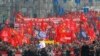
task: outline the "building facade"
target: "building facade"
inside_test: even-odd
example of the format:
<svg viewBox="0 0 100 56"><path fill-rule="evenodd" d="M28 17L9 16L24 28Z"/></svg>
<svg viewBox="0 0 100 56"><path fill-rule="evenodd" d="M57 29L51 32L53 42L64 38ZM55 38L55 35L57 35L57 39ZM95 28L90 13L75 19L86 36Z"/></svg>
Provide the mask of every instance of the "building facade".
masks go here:
<svg viewBox="0 0 100 56"><path fill-rule="evenodd" d="M14 20L14 16L15 12L21 11L24 15L24 16L31 17L37 17L42 18L40 17L44 18L42 17L48 17L48 15L54 15L56 13L56 9L54 9L54 7L53 0L0 0L0 23L4 22L7 18L10 18L12 20L12 24ZM64 12L71 11L77 9L79 9L85 6L93 6L95 8L100 8L100 0L80 0L80 4L76 4L75 1L76 0L58 0L58 6L62 7L64 10ZM91 3L91 5L89 1L93 1Z"/></svg>

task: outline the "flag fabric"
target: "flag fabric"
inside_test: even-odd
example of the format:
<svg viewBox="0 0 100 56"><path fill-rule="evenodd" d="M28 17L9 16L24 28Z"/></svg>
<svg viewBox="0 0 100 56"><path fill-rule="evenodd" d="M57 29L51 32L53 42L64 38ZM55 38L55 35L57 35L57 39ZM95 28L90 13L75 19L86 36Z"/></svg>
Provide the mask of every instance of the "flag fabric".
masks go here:
<svg viewBox="0 0 100 56"><path fill-rule="evenodd" d="M48 25L45 21L42 21L40 26L42 31L46 31L46 29Z"/></svg>
<svg viewBox="0 0 100 56"><path fill-rule="evenodd" d="M81 33L84 38L88 37L87 36L85 32L83 30Z"/></svg>
<svg viewBox="0 0 100 56"><path fill-rule="evenodd" d="M9 41L9 37L11 37L10 27L9 29L9 27L5 27L1 32L0 37L3 41L8 42Z"/></svg>
<svg viewBox="0 0 100 56"><path fill-rule="evenodd" d="M51 20L49 17L48 19L50 20L51 24L47 23L49 21L44 19L43 18L38 20L37 18L35 19L34 20L34 25L39 27L36 28L40 27L39 31L35 32L35 37L39 38L37 39L45 38L47 37L47 33L46 32L49 28L53 28L54 26L55 30L54 30L56 35L54 37L55 41L62 43L63 42L69 43L72 42L73 39L76 39L76 35L75 34L79 32L80 37L87 38L88 35L91 41L92 41L94 40L96 35L95 34L94 27L97 27L97 30L98 28L100 32L100 28L99 25L100 25L99 21L97 21L96 13L98 12L91 12L90 15L92 15L93 19L94 20L90 20L97 23L95 24L96 23L92 24L93 27L90 28L89 26L92 22L89 24L88 25L88 19L87 14L78 12L78 16L77 13L76 11L76 13L70 12L71 13L67 13L69 14L64 16L59 16L55 18L52 17ZM0 34L1 37L0 37L3 41L8 42L14 46L22 45L24 43L22 42L29 43L30 39L27 37L25 37L25 34L32 35L33 35L33 30L34 32L33 27L33 19L27 18L30 20L26 21L22 20L24 19L23 15L20 13L19 12L16 16L16 20L19 20L19 22L18 22L20 26L19 29L20 27L20 32L19 32L14 29L8 27L7 29L7 27L2 30ZM63 8L59 6L57 7L59 7L57 11L59 15L62 15L64 12L64 8ZM79 19L81 20L75 21L73 20L77 17ZM63 17L63 19L59 20L59 17ZM58 4L58 0L54 0L56 1L56 4ZM93 26L94 24L97 26ZM8 41L11 40L11 42ZM81 27L82 29L79 28ZM82 23L79 23L80 22ZM24 39L25 38L27 39ZM16 41L13 41L14 40Z"/></svg>
<svg viewBox="0 0 100 56"><path fill-rule="evenodd" d="M22 34L11 28L7 27L5 27L0 33L1 33L0 36L1 40L10 44L15 47L16 47L23 44L22 41L24 37Z"/></svg>
<svg viewBox="0 0 100 56"><path fill-rule="evenodd" d="M33 23L34 22L30 21L26 23L26 30L27 34L32 35L33 31ZM24 30L25 32L25 29Z"/></svg>
<svg viewBox="0 0 100 56"><path fill-rule="evenodd" d="M66 23L65 22L61 24L57 27L56 32L57 35L56 35L56 41L60 43L66 42L65 43L71 43L72 37L73 37L73 33L71 32L72 30L71 28L67 29L67 27L66 26L68 26L68 24L66 25ZM69 27L70 27L70 24ZM68 23L68 22L67 22ZM70 22L69 23L70 23Z"/></svg>
<svg viewBox="0 0 100 56"><path fill-rule="evenodd" d="M83 22L87 22L87 19L85 15L83 14L80 15L80 20Z"/></svg>
<svg viewBox="0 0 100 56"><path fill-rule="evenodd" d="M20 23L23 22L23 16L21 12L18 12L16 15L16 22Z"/></svg>
<svg viewBox="0 0 100 56"><path fill-rule="evenodd" d="M38 33L40 38L46 38L47 36L46 37L46 32L42 31L41 31Z"/></svg>
<svg viewBox="0 0 100 56"><path fill-rule="evenodd" d="M88 34L90 41L94 41L96 37L94 30L92 28L88 28Z"/></svg>
<svg viewBox="0 0 100 56"><path fill-rule="evenodd" d="M80 39L88 40L87 34L86 33L84 29L80 29L79 35Z"/></svg>

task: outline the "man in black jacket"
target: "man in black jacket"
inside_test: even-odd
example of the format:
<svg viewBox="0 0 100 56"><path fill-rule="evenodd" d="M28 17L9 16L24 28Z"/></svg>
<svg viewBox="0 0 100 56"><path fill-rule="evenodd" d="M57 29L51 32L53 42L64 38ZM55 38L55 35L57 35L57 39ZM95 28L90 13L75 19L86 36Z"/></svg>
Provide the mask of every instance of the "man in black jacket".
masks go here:
<svg viewBox="0 0 100 56"><path fill-rule="evenodd" d="M41 56L48 56L48 55L45 48L41 48L43 49L40 51Z"/></svg>
<svg viewBox="0 0 100 56"><path fill-rule="evenodd" d="M8 53L8 56L14 56L13 53L13 52L10 48L7 53Z"/></svg>
<svg viewBox="0 0 100 56"><path fill-rule="evenodd" d="M89 56L89 46L85 43L87 42L85 42L82 47L81 50L81 56Z"/></svg>

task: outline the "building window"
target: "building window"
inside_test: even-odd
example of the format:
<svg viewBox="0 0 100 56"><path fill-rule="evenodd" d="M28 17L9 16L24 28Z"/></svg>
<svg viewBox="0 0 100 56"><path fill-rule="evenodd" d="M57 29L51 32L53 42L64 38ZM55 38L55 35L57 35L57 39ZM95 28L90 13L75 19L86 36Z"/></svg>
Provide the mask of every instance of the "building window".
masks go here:
<svg viewBox="0 0 100 56"><path fill-rule="evenodd" d="M63 0L64 3L68 2L66 1L68 0Z"/></svg>
<svg viewBox="0 0 100 56"><path fill-rule="evenodd" d="M30 0L25 0L28 1Z"/></svg>
<svg viewBox="0 0 100 56"><path fill-rule="evenodd" d="M95 0L96 2L100 2L100 0Z"/></svg>
<svg viewBox="0 0 100 56"><path fill-rule="evenodd" d="M43 3L46 3L46 0L43 0Z"/></svg>
<svg viewBox="0 0 100 56"><path fill-rule="evenodd" d="M24 0L24 4L25 3L29 2L29 0Z"/></svg>
<svg viewBox="0 0 100 56"><path fill-rule="evenodd" d="M27 12L27 8L22 8L21 11L25 16Z"/></svg>
<svg viewBox="0 0 100 56"><path fill-rule="evenodd" d="M4 4L3 3L3 0L0 0L0 5Z"/></svg>

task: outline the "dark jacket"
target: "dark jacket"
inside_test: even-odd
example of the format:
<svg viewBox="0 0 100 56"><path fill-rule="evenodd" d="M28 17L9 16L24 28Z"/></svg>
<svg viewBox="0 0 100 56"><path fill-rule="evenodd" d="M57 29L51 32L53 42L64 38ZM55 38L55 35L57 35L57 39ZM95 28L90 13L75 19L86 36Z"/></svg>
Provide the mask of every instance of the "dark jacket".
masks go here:
<svg viewBox="0 0 100 56"><path fill-rule="evenodd" d="M13 51L12 50L8 50L8 56L13 56Z"/></svg>
<svg viewBox="0 0 100 56"><path fill-rule="evenodd" d="M89 46L87 45L83 45L81 49L81 56L89 56Z"/></svg>
<svg viewBox="0 0 100 56"><path fill-rule="evenodd" d="M70 50L66 50L66 56L70 56Z"/></svg>
<svg viewBox="0 0 100 56"><path fill-rule="evenodd" d="M46 50L43 48L40 52L41 56L48 56Z"/></svg>

